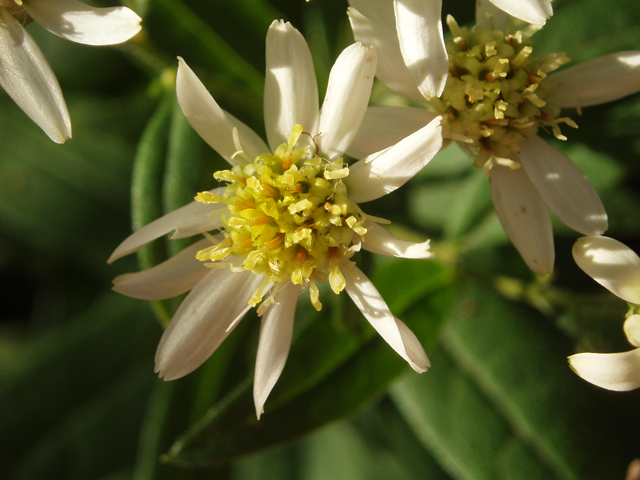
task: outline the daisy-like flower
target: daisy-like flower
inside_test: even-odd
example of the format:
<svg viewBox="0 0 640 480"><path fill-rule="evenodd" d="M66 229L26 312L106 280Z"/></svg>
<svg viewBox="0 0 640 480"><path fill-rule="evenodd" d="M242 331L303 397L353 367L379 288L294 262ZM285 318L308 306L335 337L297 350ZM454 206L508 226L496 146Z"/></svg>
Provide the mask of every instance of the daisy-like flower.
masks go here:
<svg viewBox="0 0 640 480"><path fill-rule="evenodd" d="M69 116L62 92L55 75L38 46L23 26L33 20L51 32L63 38L79 43L91 45L111 45L124 42L140 31L140 17L127 7L95 8L75 0L0 0L0 85L24 112L55 142L63 143L72 136Z"/></svg>
<svg viewBox="0 0 640 480"><path fill-rule="evenodd" d="M624 324L624 330L629 342L636 347L640 347L640 259L636 253L624 244L611 238L599 236L591 236L578 239L573 248L573 256L578 266L586 273L617 296L631 304L629 315ZM569 357L570 366L579 376L593 384L606 389L620 391L632 390L640 387L640 348L621 353L581 353Z"/></svg>
<svg viewBox="0 0 640 480"><path fill-rule="evenodd" d="M349 0L350 7L349 12L356 39L366 44L373 44L379 49L381 60L377 74L381 80L391 88L407 83L408 77L413 79L406 93L410 93L410 98L422 96L428 100L435 96L441 96L445 86L449 69L447 48L445 44L441 19L442 0ZM553 15L551 0L477 0L476 5L477 18L484 19L486 12L491 12L494 16L502 21L510 15L526 22L540 25ZM385 57L394 49L402 55L394 59Z"/></svg>
<svg viewBox="0 0 640 480"><path fill-rule="evenodd" d="M109 262L130 253L162 235L175 231L173 238L181 238L202 233L206 237L160 265L143 272L123 275L114 280L114 290L134 297L152 300L172 297L190 290L162 337L156 355L156 370L166 381L182 377L200 366L216 349L252 306L256 306L262 321L255 373L254 398L258 417L285 364L290 346L297 296L306 289L316 310L321 308L318 285L327 280L335 294L345 290L379 334L417 372L425 371L430 364L416 336L392 313L370 280L349 259L361 248L380 254L409 258L430 258L429 241L417 244L396 239L379 224L383 221L364 213L358 203L379 198L401 186L430 161L442 145L440 117L393 146L348 166L342 156L354 136L366 111L376 67L376 50L355 43L343 51L332 68L323 107L318 110L318 93L311 55L303 36L287 22L275 21L269 29L266 41L266 74L264 114L268 145L247 126L220 108L186 63L180 58L177 76L177 93L180 107L193 128L233 167L213 175L228 186L197 194L196 201L161 218L136 231L115 250Z"/></svg>
<svg viewBox="0 0 640 480"><path fill-rule="evenodd" d="M530 36L541 27L533 25L517 31L513 21L496 15L488 3L480 10L478 23L471 29L459 27L451 16L447 20L454 38L446 44L448 55L448 77L441 97L426 102L410 71L420 64L427 72L432 61L422 44L428 36L416 22L406 21L406 17L374 6L390 3L372 0L362 4L364 15L351 8L350 15L355 37L364 44L376 45L380 59L377 76L392 89L428 107L431 111L406 107L373 107L368 111L359 134L348 153L354 155L366 155L370 149L383 148L428 122L436 115L443 115L443 136L458 143L475 158L475 165L483 169L490 178L493 202L504 229L527 264L535 272L542 275L552 272L554 261L553 233L549 209L567 226L585 235L602 234L607 228L607 215L598 194L581 170L567 157L548 144L537 135L540 129L551 131L559 140L566 140L560 129L561 124L578 127L571 118L561 116L561 108L580 108L615 100L640 90L640 52L634 51L611 54L558 72L554 71L571 60L563 53L554 53L539 57ZM405 44L405 50L413 46L413 62L408 62L406 52L401 52L394 32L396 28L414 40Z"/></svg>

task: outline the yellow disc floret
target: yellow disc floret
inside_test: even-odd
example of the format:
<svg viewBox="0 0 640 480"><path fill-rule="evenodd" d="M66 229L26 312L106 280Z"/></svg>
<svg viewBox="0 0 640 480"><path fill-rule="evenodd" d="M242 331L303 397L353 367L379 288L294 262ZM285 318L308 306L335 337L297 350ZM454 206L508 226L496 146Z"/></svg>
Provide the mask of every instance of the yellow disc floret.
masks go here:
<svg viewBox="0 0 640 480"><path fill-rule="evenodd" d="M476 166L488 169L496 162L518 167L510 158L512 153L519 153L518 145L526 136L535 135L540 127L550 128L558 139L566 140L559 128L560 122L578 128L570 118L559 118L561 107L545 100L553 88L553 83L546 78L548 74L571 60L562 53L550 54L538 60L533 55L534 47L527 31L515 31L508 33L497 30L488 30L479 25L470 30L459 27L451 15L446 20L455 38L446 44L449 57L449 76L441 99L432 99L432 103L443 116L443 136L460 142L476 155Z"/></svg>
<svg viewBox="0 0 640 480"><path fill-rule="evenodd" d="M229 183L221 197L208 192L199 193L196 200L206 203L225 203L228 210L222 215L224 240L198 252L197 258L203 261L228 261L214 266L227 265L231 268L251 271L256 274L265 275L265 280L250 302L255 305L262 300L262 290L269 284L275 285L288 281L310 288L311 301L317 309L321 309L316 281L323 282L328 277L331 288L337 294L345 288L345 281L340 269L340 263L351 257L359 247L360 237L367 232L363 225L366 216L347 196L347 190L343 180L349 173L348 167L341 159L330 161L310 153L310 147L300 148L294 147L303 133L301 125L295 125L287 143L281 145L272 153L261 154L250 163L235 166L232 170L216 171L214 178ZM238 154L244 155L234 131Z"/></svg>

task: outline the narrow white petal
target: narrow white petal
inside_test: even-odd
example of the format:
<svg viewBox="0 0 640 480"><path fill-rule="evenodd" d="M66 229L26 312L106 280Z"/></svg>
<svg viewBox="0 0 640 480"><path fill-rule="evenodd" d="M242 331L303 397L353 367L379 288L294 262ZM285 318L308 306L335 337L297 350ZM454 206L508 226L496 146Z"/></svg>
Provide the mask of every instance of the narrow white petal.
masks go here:
<svg viewBox="0 0 640 480"><path fill-rule="evenodd" d="M227 205L221 204L206 204L198 201L194 201L166 215L155 220L136 231L121 243L112 254L108 261L110 263L139 249L154 240L164 235L175 231L171 238L175 239L188 237L219 228L221 224L220 214ZM211 191L220 196L225 188L219 188Z"/></svg>
<svg viewBox="0 0 640 480"><path fill-rule="evenodd" d="M489 0L476 0L476 25L481 25L492 30L505 30L507 21L512 17L503 10L498 8Z"/></svg>
<svg viewBox="0 0 640 480"><path fill-rule="evenodd" d="M208 239L203 239L162 263L152 268L139 272L120 275L113 280L113 290L128 296L145 300L160 300L174 297L190 290L210 271L201 260L196 259L197 252L212 244Z"/></svg>
<svg viewBox="0 0 640 480"><path fill-rule="evenodd" d="M448 57L445 46L441 18L442 0L394 0L397 34L403 59L420 91L426 99L441 96L446 82L449 68Z"/></svg>
<svg viewBox="0 0 640 480"><path fill-rule="evenodd" d="M331 70L326 94L320 114L320 118L317 141L321 152L330 160L340 157L348 147L355 136L363 118L367 107L376 70L376 52L374 47L365 48L359 42L348 47L341 53Z"/></svg>
<svg viewBox="0 0 640 480"><path fill-rule="evenodd" d="M532 24L536 24L540 25L545 23L547 19L553 15L552 0L489 0L496 6L512 16L520 19Z"/></svg>
<svg viewBox="0 0 640 480"><path fill-rule="evenodd" d="M392 90L406 96L414 102L424 102L424 99L403 60L395 27L395 16L391 8L392 22L390 26L380 24L364 15L354 8L349 8L348 13L355 39L366 46L371 45L375 47L378 56L376 76L387 86Z"/></svg>
<svg viewBox="0 0 640 480"><path fill-rule="evenodd" d="M264 101L264 118L268 142L273 152L280 144L286 143L293 127L300 123L306 132L315 132L319 113L319 105L317 84L312 57L304 37L290 23L277 20L271 24L266 37L266 71ZM306 135L302 138L310 140Z"/></svg>
<svg viewBox="0 0 640 480"><path fill-rule="evenodd" d="M355 265L348 265L341 269L346 281L346 290L353 301L373 327L390 346L417 372L425 372L430 365L428 358L420 343L410 330L393 316L386 303L370 280Z"/></svg>
<svg viewBox="0 0 640 480"><path fill-rule="evenodd" d="M155 356L155 371L166 380L174 380L190 373L206 361L234 328L250 308L248 303L252 294L265 277L246 271L237 274L228 269L214 269L203 278L183 301L161 339Z"/></svg>
<svg viewBox="0 0 640 480"><path fill-rule="evenodd" d="M626 51L608 55L594 59L549 75L549 79L557 86L546 99L563 107L584 107L613 101L640 91L640 51Z"/></svg>
<svg viewBox="0 0 640 480"><path fill-rule="evenodd" d="M400 240L395 237L379 224L367 221L364 226L367 230L361 247L368 251L384 255L403 258L422 259L433 258L434 254L429 251L430 240L420 243Z"/></svg>
<svg viewBox="0 0 640 480"><path fill-rule="evenodd" d="M431 122L438 116L421 108L390 106L375 106L368 107L359 130L350 146L346 152L349 156L359 159L380 151L394 145Z"/></svg>
<svg viewBox="0 0 640 480"><path fill-rule="evenodd" d="M262 319L256 363L253 392L257 418L259 419L263 411L263 407L268 397L280 376L285 365L290 348L292 338L296 305L300 287L292 283L288 283L276 296L277 305L271 305Z"/></svg>
<svg viewBox="0 0 640 480"><path fill-rule="evenodd" d="M495 166L490 171L492 200L497 213L502 225L513 244L531 270L540 275L545 275L553 271L554 257L554 246L551 219L546 205L523 168L513 169L501 166Z"/></svg>
<svg viewBox="0 0 640 480"><path fill-rule="evenodd" d="M573 257L577 265L586 273L617 296L631 303L640 304L640 259L634 251L622 243L612 238L600 236L586 236L578 239L573 247Z"/></svg>
<svg viewBox="0 0 640 480"><path fill-rule="evenodd" d="M425 167L442 147L441 123L442 117L438 116L427 125L390 148L362 159L349 167L349 175L345 180L349 197L353 201L357 203L373 200L389 193L403 185Z"/></svg>
<svg viewBox="0 0 640 480"><path fill-rule="evenodd" d="M407 325L398 318L394 317L405 348L409 357L413 359L417 363L409 364L417 373L424 373L431 365L422 345L416 335L411 331Z"/></svg>
<svg viewBox="0 0 640 480"><path fill-rule="evenodd" d="M626 391L635 389L640 387L640 349L636 349L628 352L604 354L592 353L583 353L574 355L569 358L569 362L572 369L582 378L595 385L609 390L620 391Z"/></svg>
<svg viewBox="0 0 640 480"><path fill-rule="evenodd" d="M623 327L628 340L633 346L640 347L640 315L636 314L637 315L632 315L626 319Z"/></svg>
<svg viewBox="0 0 640 480"><path fill-rule="evenodd" d="M237 128L241 145L248 156L253 159L259 155L271 151L255 132L246 125L227 112L221 109L202 83L182 58L178 57L179 63L176 82L176 88L179 105L187 120L196 131L209 145L232 165L242 164L246 162L240 154L233 159L231 157L237 150L234 144L232 135L233 127Z"/></svg>
<svg viewBox="0 0 640 480"><path fill-rule="evenodd" d="M51 32L70 41L91 45L114 45L127 41L141 30L141 18L129 8L124 7L96 8L76 0L24 0L23 5L26 12L38 23Z"/></svg>
<svg viewBox="0 0 640 480"><path fill-rule="evenodd" d="M4 8L0 7L0 85L24 112L54 141L58 143L63 143L71 137L71 123L63 95L55 75L38 46L33 39L13 16Z"/></svg>
<svg viewBox="0 0 640 480"><path fill-rule="evenodd" d="M561 221L571 228L585 235L601 234L607 229L608 221L606 212L597 192L584 173L567 157L535 134L521 143L520 160L529 177L549 207Z"/></svg>
<svg viewBox="0 0 640 480"><path fill-rule="evenodd" d="M371 20L387 29L394 30L395 32L395 15L392 0L349 0L349 5Z"/></svg>

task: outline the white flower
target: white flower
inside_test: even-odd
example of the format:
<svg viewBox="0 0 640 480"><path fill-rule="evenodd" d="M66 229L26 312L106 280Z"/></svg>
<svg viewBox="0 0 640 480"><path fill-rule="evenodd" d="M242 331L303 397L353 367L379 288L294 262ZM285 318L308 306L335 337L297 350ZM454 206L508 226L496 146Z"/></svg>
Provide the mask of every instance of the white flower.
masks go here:
<svg viewBox="0 0 640 480"><path fill-rule="evenodd" d="M139 32L141 19L131 10L125 7L95 8L75 0L0 0L0 85L27 115L55 142L63 143L71 137L71 124L62 92L54 73L35 42L22 25L32 19L54 34L74 42L92 45L110 45L122 43Z"/></svg>
<svg viewBox="0 0 640 480"><path fill-rule="evenodd" d="M617 296L636 306L630 312L635 313L640 302L640 259L636 253L624 244L611 238L599 236L580 237L573 248L573 256L579 267L595 280ZM640 348L628 352L608 354L590 353L581 353L569 357L570 367L582 378L596 385L610 390L625 391L640 387ZM624 330L629 341L633 346L640 347L640 316L632 313L624 323Z"/></svg>
<svg viewBox="0 0 640 480"><path fill-rule="evenodd" d="M296 301L300 292L308 288L312 304L320 310L318 284L327 279L335 294L344 289L383 338L418 372L425 371L430 364L416 336L392 313L369 279L348 259L361 248L387 255L409 258L429 258L428 241L418 244L397 240L356 204L378 198L400 187L432 159L442 145L440 117L390 148L347 166L341 157L356 133L368 103L376 65L376 49L354 44L344 50L332 68L323 107L319 110L317 85L311 55L303 36L289 24L276 20L269 29L266 41L266 75L264 114L268 145L247 126L220 108L186 63L179 58L177 90L179 104L190 124L234 168L216 173L214 177L230 185L197 195L198 200L157 220L135 232L116 249L109 262L130 253L162 235L175 231L173 239L204 233L206 238L160 265L143 272L120 276L114 280L114 290L134 297L153 300L172 297L190 290L161 339L156 356L156 369L166 381L182 377L203 364L252 306L257 306L262 322L255 374L254 397L258 417L285 364L291 340ZM205 232L221 229L222 233L214 236Z"/></svg>
<svg viewBox="0 0 640 480"><path fill-rule="evenodd" d="M385 84L415 100L420 96L424 96L427 100L441 95L444 89L449 69L447 51L445 47L441 18L442 0L349 0L350 5L349 14L356 39L366 45L375 45L379 50L380 60L377 75ZM485 19L488 12L497 20L502 21L509 15L533 24L542 24L553 15L551 0L477 0L476 17L480 20Z"/></svg>
<svg viewBox="0 0 640 480"><path fill-rule="evenodd" d="M496 15L485 16L487 3L478 12L479 22L473 29L461 28L450 16L447 20L454 39L446 44L449 61L442 74L444 80L436 93L443 96L425 103L421 79L416 79L415 70L419 65L423 74L440 71L436 63L447 56L430 57L432 48L425 46L434 39L415 18L429 18L414 11L399 16L399 8L412 4L423 9L433 2L395 2L395 16L388 0L356 2L366 13L351 8L350 17L356 39L364 44L376 45L379 57L377 76L389 87L443 115L443 134L446 139L455 140L475 158L475 165L484 168L491 181L493 202L505 231L530 268L541 276L551 272L554 264L554 248L549 208L567 226L585 235L602 234L607 228L607 215L598 194L584 174L571 160L537 136L539 128L550 129L558 139L567 140L560 130L560 124L578 127L570 118L560 116L561 108L579 108L611 101L640 91L640 52L635 51L612 54L557 72L553 71L570 60L562 53L536 58L530 37L539 27L530 26L520 31ZM368 110L359 133L347 153L353 155L366 155L373 149L383 148L431 120L435 114L422 109L406 107L373 107ZM403 36L414 40L403 42Z"/></svg>

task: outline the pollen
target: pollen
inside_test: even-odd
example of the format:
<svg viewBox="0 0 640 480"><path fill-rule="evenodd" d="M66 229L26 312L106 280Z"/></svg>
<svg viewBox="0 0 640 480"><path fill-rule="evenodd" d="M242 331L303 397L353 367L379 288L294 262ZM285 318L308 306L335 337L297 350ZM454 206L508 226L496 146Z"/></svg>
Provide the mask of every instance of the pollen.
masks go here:
<svg viewBox="0 0 640 480"><path fill-rule="evenodd" d="M471 29L459 26L451 16L446 19L455 39L446 43L449 59L449 74L443 95L440 99L431 99L436 111L443 115L443 137L455 140L464 139L462 146L476 157L474 164L486 170L519 152L518 144L527 137L536 134L540 128L545 128L561 141L567 139L560 131L560 122L577 129L576 124L569 119L559 117L561 108L546 99L555 87L547 75L571 60L563 53L549 54L536 61L535 49L528 30L516 31L510 25L507 32L487 29L478 25Z"/></svg>
<svg viewBox="0 0 640 480"><path fill-rule="evenodd" d="M222 196L202 191L195 199L205 203L222 203L227 207L222 217L224 240L198 252L196 257L203 262L227 262L233 270L247 270L266 277L249 302L254 305L261 302L268 284L278 288L278 284L289 281L309 289L311 302L317 310L321 308L317 284L328 279L331 289L338 294L346 285L341 269L358 250L357 246L367 231L364 225L367 217L348 197L344 180L349 174L349 168L342 158L330 161L316 153L312 155L310 146L302 148L296 145L304 133L300 125L295 125L287 141L277 148L274 153L263 153L252 161L214 174L214 178L228 183ZM234 142L239 156L247 159L235 129Z"/></svg>

